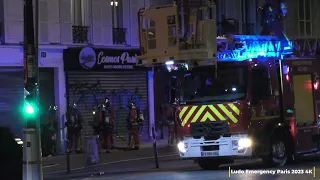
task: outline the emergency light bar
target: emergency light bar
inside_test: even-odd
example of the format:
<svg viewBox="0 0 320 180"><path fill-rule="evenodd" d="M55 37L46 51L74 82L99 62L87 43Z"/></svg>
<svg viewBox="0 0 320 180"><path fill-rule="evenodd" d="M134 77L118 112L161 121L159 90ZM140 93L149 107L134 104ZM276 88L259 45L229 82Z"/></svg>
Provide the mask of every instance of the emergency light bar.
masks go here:
<svg viewBox="0 0 320 180"><path fill-rule="evenodd" d="M232 61L242 61L261 57L266 58L280 58L284 56L282 55L292 54L292 42L288 42L284 40L286 42L280 41L276 36L251 36L241 35L234 36L235 43L236 42L243 45L239 48L232 48L232 50L224 50L226 49L218 50L217 55L217 61L225 61L223 60ZM217 40L218 45L222 44L229 49L227 42L227 38L218 37Z"/></svg>

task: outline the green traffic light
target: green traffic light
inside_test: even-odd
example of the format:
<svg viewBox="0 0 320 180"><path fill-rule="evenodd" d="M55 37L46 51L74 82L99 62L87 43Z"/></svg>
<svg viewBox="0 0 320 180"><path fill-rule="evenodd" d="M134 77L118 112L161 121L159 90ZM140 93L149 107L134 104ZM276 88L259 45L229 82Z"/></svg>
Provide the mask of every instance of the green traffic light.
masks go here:
<svg viewBox="0 0 320 180"><path fill-rule="evenodd" d="M35 112L33 107L32 106L28 104L25 109L26 113L29 114L33 114Z"/></svg>

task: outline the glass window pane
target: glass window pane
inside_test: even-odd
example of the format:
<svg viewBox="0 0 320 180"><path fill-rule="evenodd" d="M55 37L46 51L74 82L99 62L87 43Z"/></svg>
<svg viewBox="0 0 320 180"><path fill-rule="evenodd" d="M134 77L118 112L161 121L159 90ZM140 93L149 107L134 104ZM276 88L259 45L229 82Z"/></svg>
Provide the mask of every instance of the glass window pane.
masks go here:
<svg viewBox="0 0 320 180"><path fill-rule="evenodd" d="M176 36L176 26L175 25L172 25L168 26L168 36Z"/></svg>
<svg viewBox="0 0 320 180"><path fill-rule="evenodd" d="M311 12L311 0L305 0L305 9L304 7L305 11L305 16L306 16L305 20L311 20L310 14L311 14L310 10Z"/></svg>
<svg viewBox="0 0 320 180"><path fill-rule="evenodd" d="M156 47L156 40L148 40L148 49L155 49Z"/></svg>
<svg viewBox="0 0 320 180"><path fill-rule="evenodd" d="M148 39L155 39L156 37L155 38L156 31L155 33L155 28L151 28L149 29L148 29L147 33L148 37L147 35Z"/></svg>
<svg viewBox="0 0 320 180"><path fill-rule="evenodd" d="M305 34L305 25L304 21L300 21L299 26L299 30L300 36L304 36Z"/></svg>
<svg viewBox="0 0 320 180"><path fill-rule="evenodd" d="M311 36L312 34L311 26L311 22L306 22L306 34L307 36Z"/></svg>
<svg viewBox="0 0 320 180"><path fill-rule="evenodd" d="M299 0L299 18L300 20L304 20L305 19L304 14L304 0Z"/></svg>

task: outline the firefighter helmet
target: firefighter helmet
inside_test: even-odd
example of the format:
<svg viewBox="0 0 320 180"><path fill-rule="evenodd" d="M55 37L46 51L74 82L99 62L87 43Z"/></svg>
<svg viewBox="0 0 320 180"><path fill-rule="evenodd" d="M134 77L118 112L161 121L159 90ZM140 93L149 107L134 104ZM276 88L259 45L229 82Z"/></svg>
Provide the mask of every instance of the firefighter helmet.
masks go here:
<svg viewBox="0 0 320 180"><path fill-rule="evenodd" d="M57 111L58 109L58 108L55 104L54 106L50 106L49 109L49 111Z"/></svg>
<svg viewBox="0 0 320 180"><path fill-rule="evenodd" d="M72 109L76 109L77 108L77 104L75 103L73 103L69 105L69 108Z"/></svg>
<svg viewBox="0 0 320 180"><path fill-rule="evenodd" d="M136 106L134 102L130 102L132 103L129 103L128 107L131 108L136 108Z"/></svg>

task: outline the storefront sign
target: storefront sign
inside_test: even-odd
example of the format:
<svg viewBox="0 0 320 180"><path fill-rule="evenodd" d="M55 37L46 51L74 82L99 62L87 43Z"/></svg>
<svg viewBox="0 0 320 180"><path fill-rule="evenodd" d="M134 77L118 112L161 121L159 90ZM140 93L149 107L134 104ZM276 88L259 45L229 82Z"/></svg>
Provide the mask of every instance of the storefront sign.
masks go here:
<svg viewBox="0 0 320 180"><path fill-rule="evenodd" d="M125 49L127 50L113 49L94 49L90 47L86 47L81 49L66 49L64 52L64 64L66 70L101 70L106 69L104 70L111 69L134 69L137 61L135 56L139 55L139 50Z"/></svg>
<svg viewBox="0 0 320 180"><path fill-rule="evenodd" d="M111 56L105 55L103 51L101 51L98 55L97 65L103 65L105 69L133 69L135 64L136 64L136 57L134 56L129 56L131 55L127 52L123 52L120 56Z"/></svg>

